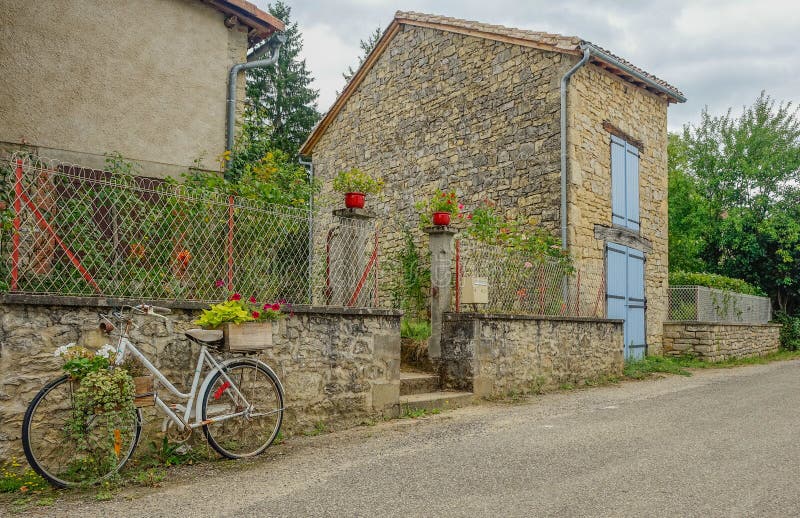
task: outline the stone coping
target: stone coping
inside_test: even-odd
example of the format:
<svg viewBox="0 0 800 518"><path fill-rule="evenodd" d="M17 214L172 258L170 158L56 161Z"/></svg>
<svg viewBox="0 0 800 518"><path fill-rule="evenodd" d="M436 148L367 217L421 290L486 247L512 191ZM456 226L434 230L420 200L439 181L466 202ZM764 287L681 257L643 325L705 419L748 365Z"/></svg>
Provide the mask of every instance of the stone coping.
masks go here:
<svg viewBox="0 0 800 518"><path fill-rule="evenodd" d="M51 306L75 306L105 308L111 308L140 303L150 303L172 309L195 310L204 309L208 307L206 303L186 301L181 302L169 301L150 301L144 300L138 301L126 299L69 296L31 295L19 294L1 294L0 299L0 304ZM403 316L403 311L383 308L370 308L335 306L293 305L291 310L296 314L317 314L363 316L376 316L399 317Z"/></svg>
<svg viewBox="0 0 800 518"><path fill-rule="evenodd" d="M665 325L694 325L717 326L728 326L751 327L782 327L782 324L778 323L746 323L734 322L700 321L678 320L667 320L662 323Z"/></svg>
<svg viewBox="0 0 800 518"><path fill-rule="evenodd" d="M592 317L575 317L553 316L543 316L491 313L461 312L457 313L453 312L448 312L444 314L444 320L449 321L484 320L509 320L532 321L580 322L593 323L617 323L621 324L625 321L621 319L612 319Z"/></svg>

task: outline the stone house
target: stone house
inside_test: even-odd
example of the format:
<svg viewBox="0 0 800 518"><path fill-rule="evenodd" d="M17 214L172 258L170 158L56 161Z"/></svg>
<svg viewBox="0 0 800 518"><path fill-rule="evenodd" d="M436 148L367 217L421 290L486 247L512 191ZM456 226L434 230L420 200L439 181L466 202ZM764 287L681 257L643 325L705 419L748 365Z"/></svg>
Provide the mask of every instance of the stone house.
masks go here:
<svg viewBox="0 0 800 518"><path fill-rule="evenodd" d="M316 176L328 181L340 170L356 166L386 179L387 212L413 227L417 222L413 202L437 189L454 189L469 207L488 196L511 215L532 217L561 238L580 267L597 269L607 275L607 317L625 319L626 355L660 354L667 307L667 110L669 103L686 101L682 94L674 87L608 51L579 38L530 31L411 12L398 12L371 54L303 145L301 154L312 157Z"/></svg>
<svg viewBox="0 0 800 518"><path fill-rule="evenodd" d="M105 153L117 152L140 163L145 174L157 176L182 173L199 158L202 169L218 169L217 158L226 148L226 100L230 67L246 60L248 51L284 27L284 23L245 0L43 0L32 2L3 2L0 11L0 93L0 152L24 148L48 157L89 167L102 167ZM244 74L238 74L238 100L244 97Z"/></svg>

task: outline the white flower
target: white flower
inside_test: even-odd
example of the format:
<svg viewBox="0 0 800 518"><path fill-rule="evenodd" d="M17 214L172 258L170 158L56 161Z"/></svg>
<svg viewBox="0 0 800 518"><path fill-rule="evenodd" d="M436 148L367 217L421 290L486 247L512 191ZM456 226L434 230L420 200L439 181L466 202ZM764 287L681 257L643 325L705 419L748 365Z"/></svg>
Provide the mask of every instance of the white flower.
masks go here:
<svg viewBox="0 0 800 518"><path fill-rule="evenodd" d="M54 355L55 357L59 357L63 356L67 353L69 349L77 345L73 342L59 347L55 350Z"/></svg>
<svg viewBox="0 0 800 518"><path fill-rule="evenodd" d="M100 356L105 358L109 358L112 353L116 353L116 349L113 345L105 344L95 353L95 356Z"/></svg>

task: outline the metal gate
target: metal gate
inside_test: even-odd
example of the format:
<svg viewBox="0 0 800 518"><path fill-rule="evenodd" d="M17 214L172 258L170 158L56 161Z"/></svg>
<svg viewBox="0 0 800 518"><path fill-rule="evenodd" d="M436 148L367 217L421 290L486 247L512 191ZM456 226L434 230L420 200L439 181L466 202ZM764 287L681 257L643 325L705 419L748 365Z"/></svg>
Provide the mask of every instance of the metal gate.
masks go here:
<svg viewBox="0 0 800 518"><path fill-rule="evenodd" d="M646 309L646 300L644 292L644 254L638 250L614 243L608 243L607 248L607 318L624 320L624 355L626 360L644 358L646 351L645 315Z"/></svg>

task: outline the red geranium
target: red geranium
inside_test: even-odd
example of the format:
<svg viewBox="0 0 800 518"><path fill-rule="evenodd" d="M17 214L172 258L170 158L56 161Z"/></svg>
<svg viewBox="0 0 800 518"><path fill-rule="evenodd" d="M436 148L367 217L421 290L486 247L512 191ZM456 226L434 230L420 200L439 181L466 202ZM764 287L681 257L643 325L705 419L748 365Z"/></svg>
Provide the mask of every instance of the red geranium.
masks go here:
<svg viewBox="0 0 800 518"><path fill-rule="evenodd" d="M254 319L258 319L260 317L260 313L257 311L252 311L252 316Z"/></svg>
<svg viewBox="0 0 800 518"><path fill-rule="evenodd" d="M231 301L237 301L241 300L241 294L237 293L234 293L230 298Z"/></svg>

